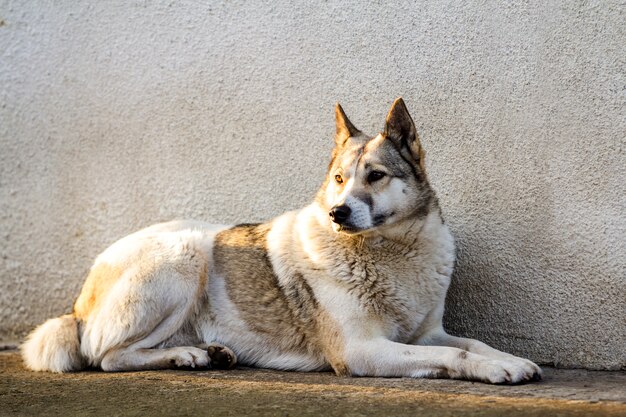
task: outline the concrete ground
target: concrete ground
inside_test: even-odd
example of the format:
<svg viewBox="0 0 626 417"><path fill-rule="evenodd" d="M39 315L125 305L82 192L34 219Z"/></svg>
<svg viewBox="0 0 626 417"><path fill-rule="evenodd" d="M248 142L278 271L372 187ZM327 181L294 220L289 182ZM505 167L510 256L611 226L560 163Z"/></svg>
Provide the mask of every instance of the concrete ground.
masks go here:
<svg viewBox="0 0 626 417"><path fill-rule="evenodd" d="M170 416L175 415L248 416L367 416L371 415L478 416L622 416L626 416L626 372L601 372L545 368L545 378L542 382L516 386L495 386L465 381L439 380L417 380L398 378L342 378L330 373L293 373L244 368L228 371L162 371L119 373L91 371L63 375L31 372L24 368L16 351L0 352L0 415L61 415L65 416L120 415Z"/></svg>

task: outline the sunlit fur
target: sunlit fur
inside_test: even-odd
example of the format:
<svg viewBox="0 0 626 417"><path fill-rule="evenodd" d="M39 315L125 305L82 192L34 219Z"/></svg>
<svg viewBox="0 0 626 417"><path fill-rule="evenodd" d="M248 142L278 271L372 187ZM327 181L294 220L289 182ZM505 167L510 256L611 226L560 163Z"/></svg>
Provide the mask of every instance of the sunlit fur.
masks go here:
<svg viewBox="0 0 626 417"><path fill-rule="evenodd" d="M448 336L442 325L445 298L455 261L454 243L425 172L424 152L404 102L398 98L388 114L383 132L372 137L362 133L351 123L339 105L336 109L336 144L324 183L312 204L264 223L223 226L191 221L177 221L155 225L119 240L97 257L71 314L47 321L32 332L21 349L28 368L58 372L77 371L89 365L110 371L216 366L215 348L229 357L228 363L298 371L333 370L340 375L396 377L464 378L493 383L515 383L538 378L542 372L533 362L498 351L476 340ZM352 209L340 226L328 212L339 204ZM371 171L379 172L372 181Z"/></svg>

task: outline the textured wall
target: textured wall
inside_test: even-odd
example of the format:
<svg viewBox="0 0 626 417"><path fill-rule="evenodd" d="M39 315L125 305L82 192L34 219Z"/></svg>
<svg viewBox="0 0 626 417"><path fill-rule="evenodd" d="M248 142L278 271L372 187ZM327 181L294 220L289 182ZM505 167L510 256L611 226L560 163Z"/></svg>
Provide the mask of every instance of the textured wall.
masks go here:
<svg viewBox="0 0 626 417"><path fill-rule="evenodd" d="M458 266L449 298L447 325L454 333L470 335L542 363L612 369L625 366L625 171L625 7L616 2L488 2L427 1L383 6L350 1L316 1L304 6L274 1L230 1L212 5L109 2L0 2L0 341L18 340L35 323L69 310L92 259L112 241L140 227L171 218L188 217L217 222L260 221L309 202L322 180L332 143L334 102L340 101L355 124L367 132L378 132L393 98L402 94L413 115L427 151L430 176L459 244Z"/></svg>

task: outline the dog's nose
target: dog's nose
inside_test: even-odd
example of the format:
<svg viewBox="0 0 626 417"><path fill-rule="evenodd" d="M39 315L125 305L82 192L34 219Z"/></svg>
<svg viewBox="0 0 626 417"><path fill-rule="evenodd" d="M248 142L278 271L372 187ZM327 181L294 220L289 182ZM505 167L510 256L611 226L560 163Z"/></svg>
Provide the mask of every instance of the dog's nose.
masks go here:
<svg viewBox="0 0 626 417"><path fill-rule="evenodd" d="M340 205L334 207L330 210L329 214L333 222L338 223L336 224L341 224L347 220L352 210L346 205Z"/></svg>

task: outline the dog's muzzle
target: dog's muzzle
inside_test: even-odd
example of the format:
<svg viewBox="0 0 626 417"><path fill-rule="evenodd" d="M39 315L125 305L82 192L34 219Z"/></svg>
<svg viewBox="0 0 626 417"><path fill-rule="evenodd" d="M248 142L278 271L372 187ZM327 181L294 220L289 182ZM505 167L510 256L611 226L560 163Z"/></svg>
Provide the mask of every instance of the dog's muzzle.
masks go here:
<svg viewBox="0 0 626 417"><path fill-rule="evenodd" d="M351 208L346 205L339 205L334 207L329 211L329 215L334 223L341 225L348 219L351 213Z"/></svg>

